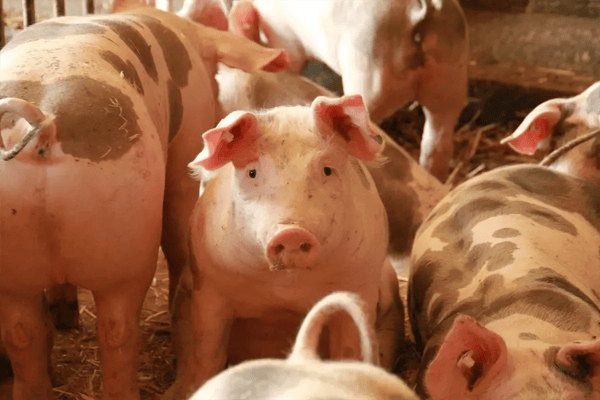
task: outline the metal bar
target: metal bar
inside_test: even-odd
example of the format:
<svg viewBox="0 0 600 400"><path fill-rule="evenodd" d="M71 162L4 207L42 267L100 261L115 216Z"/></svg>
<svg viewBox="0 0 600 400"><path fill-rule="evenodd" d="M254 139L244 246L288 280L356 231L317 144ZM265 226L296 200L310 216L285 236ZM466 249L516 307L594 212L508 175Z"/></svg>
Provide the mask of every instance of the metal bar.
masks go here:
<svg viewBox="0 0 600 400"><path fill-rule="evenodd" d="M23 22L24 28L34 24L35 22L35 5L34 0L22 0L23 10Z"/></svg>
<svg viewBox="0 0 600 400"><path fill-rule="evenodd" d="M53 9L54 17L64 16L65 14L65 0L54 0L53 3Z"/></svg>
<svg viewBox="0 0 600 400"><path fill-rule="evenodd" d="M84 15L89 14L94 14L94 0L82 0L82 4L83 12Z"/></svg>
<svg viewBox="0 0 600 400"><path fill-rule="evenodd" d="M6 39L5 35L4 20L3 1L4 0L0 0L0 49L4 46Z"/></svg>

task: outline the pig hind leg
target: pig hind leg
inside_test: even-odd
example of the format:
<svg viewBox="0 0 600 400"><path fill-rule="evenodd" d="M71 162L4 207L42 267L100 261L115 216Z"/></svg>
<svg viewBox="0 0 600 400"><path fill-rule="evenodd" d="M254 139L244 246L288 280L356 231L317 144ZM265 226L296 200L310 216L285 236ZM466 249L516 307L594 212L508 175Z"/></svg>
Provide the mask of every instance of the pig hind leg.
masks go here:
<svg viewBox="0 0 600 400"><path fill-rule="evenodd" d="M97 310L97 331L99 347L101 352L101 367L103 379L103 399L139 399L139 392L136 380L137 365L140 335L139 322L142 305L152 277L135 282L127 282L115 285L111 289L93 292Z"/></svg>
<svg viewBox="0 0 600 400"><path fill-rule="evenodd" d="M46 290L46 297L50 314L55 328L60 330L75 329L79 327L79 311L77 295L77 287L67 283L66 284L58 285L52 287Z"/></svg>
<svg viewBox="0 0 600 400"><path fill-rule="evenodd" d="M43 307L43 291L33 295L25 295L10 293L0 293L0 321L2 321L0 335L12 364L14 375L13 400L35 399L40 400L52 400L52 389L49 371L49 363L43 362L49 359L52 343L48 317Z"/></svg>

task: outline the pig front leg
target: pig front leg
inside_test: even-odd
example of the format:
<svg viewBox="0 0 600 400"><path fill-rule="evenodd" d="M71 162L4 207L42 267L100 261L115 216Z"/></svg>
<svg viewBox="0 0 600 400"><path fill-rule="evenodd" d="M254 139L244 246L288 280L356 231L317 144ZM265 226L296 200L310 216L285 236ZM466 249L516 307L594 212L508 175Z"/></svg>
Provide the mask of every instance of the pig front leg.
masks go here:
<svg viewBox="0 0 600 400"><path fill-rule="evenodd" d="M377 307L376 337L379 344L379 353L380 365L390 372L394 366L398 356L398 352L404 339L404 308L400 297L398 279L395 270L387 258L382 269L382 278Z"/></svg>
<svg viewBox="0 0 600 400"><path fill-rule="evenodd" d="M14 375L13 400L52 400L52 390L48 367L48 362L52 345L48 318L42 307L43 301L43 292L39 291L36 295L0 292L0 318L2 322L0 334L5 346L12 364Z"/></svg>
<svg viewBox="0 0 600 400"><path fill-rule="evenodd" d="M150 285L154 270L150 269L151 275L134 282L128 281L114 286L107 290L93 291L97 312L96 326L101 358L101 368L103 379L102 399L139 399L139 391L137 383L137 372L140 337L139 323L142 305L147 291Z"/></svg>
<svg viewBox="0 0 600 400"><path fill-rule="evenodd" d="M182 274L175 297L172 312L173 344L177 360L177 376L174 384L164 395L163 400L177 400L188 397L209 379L223 370L227 360L227 347L233 319L233 314L231 309L215 288L204 280L198 289L194 287L191 269L186 267Z"/></svg>

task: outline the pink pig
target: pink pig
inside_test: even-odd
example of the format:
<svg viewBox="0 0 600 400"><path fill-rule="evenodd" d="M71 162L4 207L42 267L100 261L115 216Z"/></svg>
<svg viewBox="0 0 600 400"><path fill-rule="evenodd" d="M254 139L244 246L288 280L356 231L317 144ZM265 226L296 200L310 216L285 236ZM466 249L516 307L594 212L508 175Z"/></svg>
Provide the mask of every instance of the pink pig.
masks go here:
<svg viewBox="0 0 600 400"><path fill-rule="evenodd" d="M362 298L369 323L377 332L376 353L383 367L391 368L403 333L403 321L396 275L389 262L385 262L388 234L386 213L373 181L361 160L375 160L382 148L382 138L369 128L368 115L359 95L335 99L319 97L310 106L280 107L260 112L237 111L230 114L214 129L204 133L205 148L190 165L202 179L200 196L191 220L191 245L193 256L191 268L184 271L174 306L174 339L178 361L177 380L169 393L176 398L187 395L224 368L227 363L235 364L245 360L268 357L280 358L285 355L304 316L319 299L334 291L343 290L356 293ZM330 358L359 358L360 352L355 341L341 334L351 330L350 320L330 325L329 354Z"/></svg>

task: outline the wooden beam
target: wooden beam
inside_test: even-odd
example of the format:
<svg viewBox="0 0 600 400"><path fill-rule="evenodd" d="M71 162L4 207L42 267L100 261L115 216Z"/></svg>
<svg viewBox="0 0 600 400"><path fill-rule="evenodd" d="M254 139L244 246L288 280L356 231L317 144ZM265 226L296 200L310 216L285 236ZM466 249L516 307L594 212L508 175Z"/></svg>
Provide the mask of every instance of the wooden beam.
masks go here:
<svg viewBox="0 0 600 400"><path fill-rule="evenodd" d="M94 1L92 0L82 0L83 15L90 14L94 14Z"/></svg>
<svg viewBox="0 0 600 400"><path fill-rule="evenodd" d="M35 4L34 0L22 0L23 12L23 24L24 28L34 24L35 22Z"/></svg>
<svg viewBox="0 0 600 400"><path fill-rule="evenodd" d="M5 44L6 39L5 35L4 20L3 1L4 0L0 0L0 50Z"/></svg>
<svg viewBox="0 0 600 400"><path fill-rule="evenodd" d="M54 17L64 16L65 14L65 0L54 0L53 3L53 9Z"/></svg>

